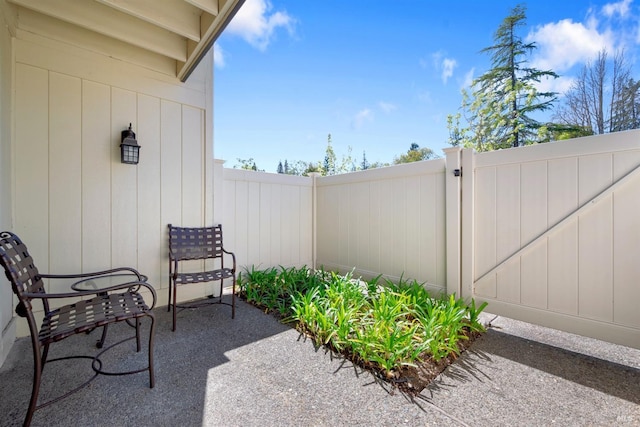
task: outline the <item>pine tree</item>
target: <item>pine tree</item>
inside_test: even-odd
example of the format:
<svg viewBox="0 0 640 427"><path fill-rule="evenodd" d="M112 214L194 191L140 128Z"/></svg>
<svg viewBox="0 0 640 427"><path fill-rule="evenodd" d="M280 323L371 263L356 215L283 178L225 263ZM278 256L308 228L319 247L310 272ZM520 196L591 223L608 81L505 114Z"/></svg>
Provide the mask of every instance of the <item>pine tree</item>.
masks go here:
<svg viewBox="0 0 640 427"><path fill-rule="evenodd" d="M283 174L284 172L282 161L279 161L279 163L277 167L277 173L279 174Z"/></svg>
<svg viewBox="0 0 640 427"><path fill-rule="evenodd" d="M394 164L410 163L418 161L427 160L435 157L434 152L430 149L426 147L421 149L418 144L414 142L411 144L409 149L406 154L403 154L398 157L394 158Z"/></svg>
<svg viewBox="0 0 640 427"><path fill-rule="evenodd" d="M367 152L363 151L363 156L361 164L361 168L362 170L366 170L369 169L370 165L366 157L366 153Z"/></svg>
<svg viewBox="0 0 640 427"><path fill-rule="evenodd" d="M520 146L538 142L538 130L542 125L531 117L531 114L551 108L556 99L556 93L538 91L535 85L545 78L558 78L557 74L552 71L543 71L526 66L526 58L536 47L535 43L524 43L516 31L520 27L524 26L526 21L525 7L518 4L503 21L494 35L495 44L480 51L490 55L492 67L485 73L473 81L471 86L472 94L463 89L462 107L468 127L460 129L459 116L448 116L448 123L450 135L449 143L453 145L462 144L467 147L473 147L478 151L483 151Z"/></svg>
<svg viewBox="0 0 640 427"><path fill-rule="evenodd" d="M329 132L327 140L327 145L324 162L324 176L331 175L335 175L336 171L336 156L331 144L331 135Z"/></svg>

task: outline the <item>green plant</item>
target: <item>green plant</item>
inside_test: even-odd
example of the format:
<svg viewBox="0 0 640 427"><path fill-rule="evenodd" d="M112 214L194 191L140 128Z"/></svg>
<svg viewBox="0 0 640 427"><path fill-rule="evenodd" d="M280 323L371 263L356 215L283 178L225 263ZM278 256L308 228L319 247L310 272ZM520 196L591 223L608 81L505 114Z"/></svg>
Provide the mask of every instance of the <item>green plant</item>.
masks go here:
<svg viewBox="0 0 640 427"><path fill-rule="evenodd" d="M484 331L478 316L488 304L482 303L478 308L473 300L468 304L452 295L433 298L421 283L402 278L396 283L378 276L366 282L353 278L353 272L343 275L322 270L313 271L305 267L257 270L253 267L246 271L241 280L241 291L247 300L268 311L275 312L288 321L294 321L300 331L308 335L319 345L325 345L366 366L373 366L388 377L403 366L411 366L429 357L437 360L460 353L460 341L467 340L471 333Z"/></svg>

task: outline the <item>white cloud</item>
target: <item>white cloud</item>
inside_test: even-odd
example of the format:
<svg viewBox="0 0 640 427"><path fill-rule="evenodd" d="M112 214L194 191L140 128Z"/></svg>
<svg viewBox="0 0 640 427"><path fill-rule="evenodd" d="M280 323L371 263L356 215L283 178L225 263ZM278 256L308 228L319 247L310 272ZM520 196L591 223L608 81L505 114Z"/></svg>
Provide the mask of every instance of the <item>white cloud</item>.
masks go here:
<svg viewBox="0 0 640 427"><path fill-rule="evenodd" d="M393 104L382 101L381 100L378 104L378 106L383 112L388 113L397 110L397 106Z"/></svg>
<svg viewBox="0 0 640 427"><path fill-rule="evenodd" d="M561 76L555 79L551 78L545 78L541 79L540 83L536 85L537 90L543 92L554 92L562 96L567 92L573 83L575 79L571 77Z"/></svg>
<svg viewBox="0 0 640 427"><path fill-rule="evenodd" d="M445 57L443 51L439 51L432 54L431 56L434 68L439 72L440 72L440 76L444 84L446 84L448 80L453 74L453 70L457 65L457 61L454 59ZM426 68L427 62L423 60L420 60L421 67Z"/></svg>
<svg viewBox="0 0 640 427"><path fill-rule="evenodd" d="M446 84L448 79L453 75L453 71L454 69L457 65L457 61L455 59L445 58L442 62L442 72L441 76L443 83L445 83Z"/></svg>
<svg viewBox="0 0 640 427"><path fill-rule="evenodd" d="M225 66L225 55L224 51L217 42L215 42L213 47L214 65L215 67L220 68L224 68Z"/></svg>
<svg viewBox="0 0 640 427"><path fill-rule="evenodd" d="M602 7L602 11L604 15L608 17L612 17L617 14L622 18L624 18L628 15L629 11L629 7L631 3L631 0L625 0L615 3L610 3L606 4Z"/></svg>
<svg viewBox="0 0 640 427"><path fill-rule="evenodd" d="M474 78L475 68L471 68L467 73L465 73L462 83L461 88L466 88L470 87L472 83Z"/></svg>
<svg viewBox="0 0 640 427"><path fill-rule="evenodd" d="M558 73L566 71L576 64L586 62L593 59L602 48L610 52L615 52L615 41L611 30L598 31L596 18L588 20L587 25L566 19L538 27L525 38L527 42L536 42L538 48L532 62L533 67L543 70L552 70Z"/></svg>
<svg viewBox="0 0 640 427"><path fill-rule="evenodd" d="M295 19L283 11L278 11L271 13L273 6L268 0L246 0L224 32L240 36L253 46L262 51L266 50L275 34L276 30L281 27L287 30L291 36L294 32Z"/></svg>
<svg viewBox="0 0 640 427"><path fill-rule="evenodd" d="M374 114L370 109L366 108L357 113L352 120L351 125L352 129L358 129L363 126L365 122L372 122Z"/></svg>

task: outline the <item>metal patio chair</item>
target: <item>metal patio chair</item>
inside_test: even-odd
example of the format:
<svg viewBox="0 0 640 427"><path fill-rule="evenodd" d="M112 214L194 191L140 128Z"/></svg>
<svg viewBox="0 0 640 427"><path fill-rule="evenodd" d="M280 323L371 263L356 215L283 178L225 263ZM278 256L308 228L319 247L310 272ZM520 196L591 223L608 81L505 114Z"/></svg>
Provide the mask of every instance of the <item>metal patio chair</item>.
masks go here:
<svg viewBox="0 0 640 427"><path fill-rule="evenodd" d="M169 239L169 298L168 311L173 308L173 323L172 330L176 331L176 321L177 309L194 308L211 304L223 304L232 306L232 319L235 315L236 259L235 254L224 249L222 235L222 228L219 224L212 227L176 227L168 223ZM219 297L210 296L208 300L177 304L177 285L206 282L219 280ZM179 262L193 260L206 260L208 259L219 260L219 267L195 272L184 272L179 269ZM231 304L222 300L223 284L224 279L232 279L233 285L231 299ZM225 254L232 258L232 268L225 267L224 260Z"/></svg>
<svg viewBox="0 0 640 427"><path fill-rule="evenodd" d="M87 385L100 374L111 375L128 375L149 370L150 388L154 387L154 375L153 352L155 318L151 311L156 301L155 291L136 270L129 268L121 268L92 273L64 275L40 274L24 243L15 234L6 231L0 233L0 261L11 284L13 291L18 296L17 315L26 318L30 329L34 364L33 384L29 406L24 421L25 427L30 424L35 411L65 398ZM50 344L61 341L73 335L87 332L121 321L125 321L135 328L135 335L113 344L102 350L95 356L78 355L47 360ZM93 376L83 384L64 394L38 405L38 398L44 365L48 362L77 358L92 359ZM135 338L138 353L141 349L140 340L140 320L147 316L151 321L150 325L148 349L148 367L126 372L108 372L103 369L100 356L113 347ZM67 293L47 293L42 279L76 279L86 277L98 277L119 271L134 273L134 281L91 291L71 291ZM50 299L73 298L91 297L54 309L50 308ZM41 300L44 311L44 318L39 328L35 320L33 300ZM148 307L139 291L143 287L149 290L153 298L153 303Z"/></svg>

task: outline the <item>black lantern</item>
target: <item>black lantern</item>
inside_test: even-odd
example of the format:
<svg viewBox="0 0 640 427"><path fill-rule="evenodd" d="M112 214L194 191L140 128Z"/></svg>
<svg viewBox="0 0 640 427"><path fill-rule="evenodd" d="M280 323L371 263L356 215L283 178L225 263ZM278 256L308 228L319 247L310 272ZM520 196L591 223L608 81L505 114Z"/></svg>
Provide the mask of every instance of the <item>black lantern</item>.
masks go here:
<svg viewBox="0 0 640 427"><path fill-rule="evenodd" d="M120 146L121 150L121 162L127 164L139 164L139 153L141 148L138 144L136 140L136 136L131 127L131 122L128 129L121 132L121 142Z"/></svg>

